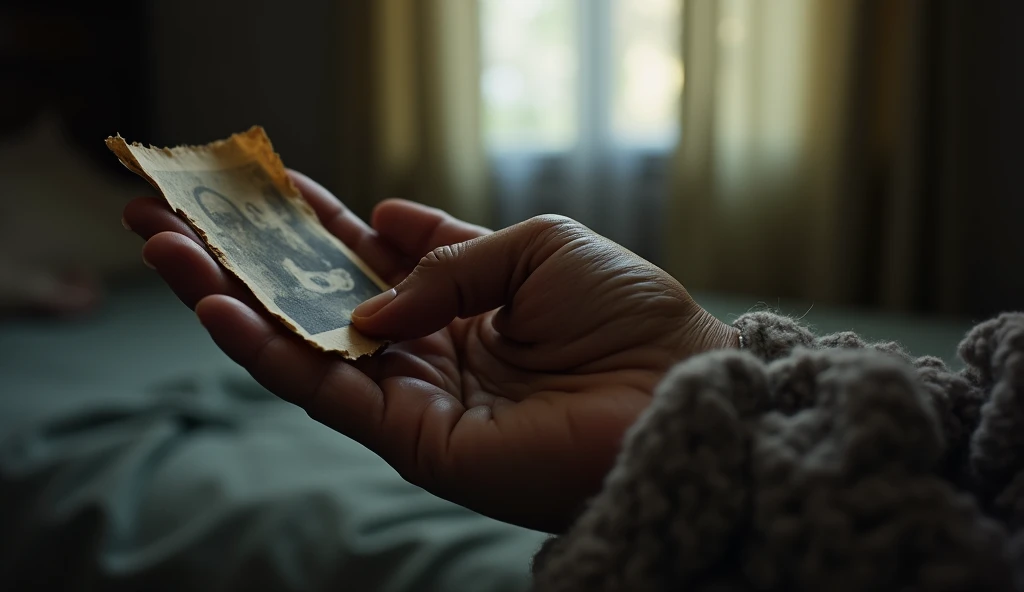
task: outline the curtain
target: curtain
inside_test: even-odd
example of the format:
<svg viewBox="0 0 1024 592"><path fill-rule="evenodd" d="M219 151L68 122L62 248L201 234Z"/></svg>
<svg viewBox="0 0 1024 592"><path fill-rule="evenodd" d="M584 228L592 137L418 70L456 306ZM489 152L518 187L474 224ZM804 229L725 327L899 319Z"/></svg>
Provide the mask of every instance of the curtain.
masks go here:
<svg viewBox="0 0 1024 592"><path fill-rule="evenodd" d="M388 197L410 198L446 210L455 215L479 224L492 224L493 216L486 192L487 169L480 130L479 48L477 0L352 0L337 3L339 24L340 88L338 92L341 120L338 135L341 154L336 183L358 213L365 215L376 201Z"/></svg>
<svg viewBox="0 0 1024 592"><path fill-rule="evenodd" d="M987 20L952 2L858 0L690 0L685 3L683 49L685 76L681 114L681 139L675 159L666 236L667 267L689 288L747 293L769 301L786 298L907 310L962 312L1005 306L1022 295L1017 281L1001 286L1000 299L978 285L975 257L987 256L976 237L984 235L987 221L971 215L981 198L997 210L1019 209L1019 200L995 199L986 184L988 160L979 156L1001 149L978 129L987 120L970 99L996 95L989 68L976 68L992 55L982 50Z"/></svg>

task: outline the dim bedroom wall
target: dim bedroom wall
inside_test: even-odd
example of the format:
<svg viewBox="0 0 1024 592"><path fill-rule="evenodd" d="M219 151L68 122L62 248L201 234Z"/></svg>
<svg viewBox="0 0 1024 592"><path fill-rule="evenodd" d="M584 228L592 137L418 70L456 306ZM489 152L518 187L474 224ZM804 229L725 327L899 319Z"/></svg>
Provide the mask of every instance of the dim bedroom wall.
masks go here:
<svg viewBox="0 0 1024 592"><path fill-rule="evenodd" d="M339 119L338 98L340 91L338 69L341 61L331 29L339 12L331 0L311 0L293 3L235 0L180 0L156 2L152 7L149 57L153 74L153 143L160 145L204 143L256 125L264 126L286 165L300 170L334 188L337 184Z"/></svg>

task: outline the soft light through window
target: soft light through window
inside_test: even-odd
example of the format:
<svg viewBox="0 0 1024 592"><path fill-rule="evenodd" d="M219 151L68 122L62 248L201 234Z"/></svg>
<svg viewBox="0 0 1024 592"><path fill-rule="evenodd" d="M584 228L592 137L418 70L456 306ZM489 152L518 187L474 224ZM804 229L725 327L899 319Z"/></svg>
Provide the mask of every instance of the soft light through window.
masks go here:
<svg viewBox="0 0 1024 592"><path fill-rule="evenodd" d="M579 142L618 145L649 149L668 149L676 139L679 99L683 83L683 69L680 54L681 0L480 0L482 61L481 83L486 141L493 150L547 153L572 150Z"/></svg>
<svg viewBox="0 0 1024 592"><path fill-rule="evenodd" d="M645 144L666 144L675 141L674 134L677 127L679 98L683 83L683 71L679 45L681 17L680 0L612 0L611 16L613 48L613 73L612 117L615 136L622 142Z"/></svg>
<svg viewBox="0 0 1024 592"><path fill-rule="evenodd" d="M577 49L578 3L574 0L481 0L482 69L481 78L485 134L489 145L501 149L566 150L576 142L579 57Z"/></svg>

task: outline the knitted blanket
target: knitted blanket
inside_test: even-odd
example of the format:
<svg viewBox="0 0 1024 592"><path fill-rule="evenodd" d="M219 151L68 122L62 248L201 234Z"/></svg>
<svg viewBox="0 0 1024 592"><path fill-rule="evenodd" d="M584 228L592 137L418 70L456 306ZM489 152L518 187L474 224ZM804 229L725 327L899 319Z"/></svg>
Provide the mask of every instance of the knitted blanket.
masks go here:
<svg viewBox="0 0 1024 592"><path fill-rule="evenodd" d="M708 353L677 365L660 384L651 406L627 435L621 452L599 495L593 498L569 530L547 542L533 562L536 592L605 591L955 591L1024 590L1024 314L1005 314L973 328L958 349L967 368L953 373L936 357L911 358L894 343L866 343L850 332L818 337L791 319L760 311L737 319L745 349Z"/></svg>

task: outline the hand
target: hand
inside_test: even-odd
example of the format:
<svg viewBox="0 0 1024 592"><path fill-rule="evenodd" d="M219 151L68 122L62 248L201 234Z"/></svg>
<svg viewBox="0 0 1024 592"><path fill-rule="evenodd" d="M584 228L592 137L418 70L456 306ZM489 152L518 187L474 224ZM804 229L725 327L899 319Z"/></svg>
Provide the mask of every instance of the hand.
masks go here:
<svg viewBox="0 0 1024 592"><path fill-rule="evenodd" d="M660 269L566 218L542 217L493 233L408 201L385 201L376 208L371 229L342 207L326 190L299 174L292 177L325 226L396 287L356 309L352 322L366 334L402 341L376 357L349 363L315 350L264 314L251 295L209 256L191 230L158 200L135 200L125 211L126 222L147 240L143 256L195 312L221 348L271 391L305 408L312 417L373 449L410 481L438 495L499 519L546 531L559 531L588 497L596 492L614 460L623 434L649 402L653 388L672 363L703 350L736 345L736 333L701 309L678 283Z"/></svg>

